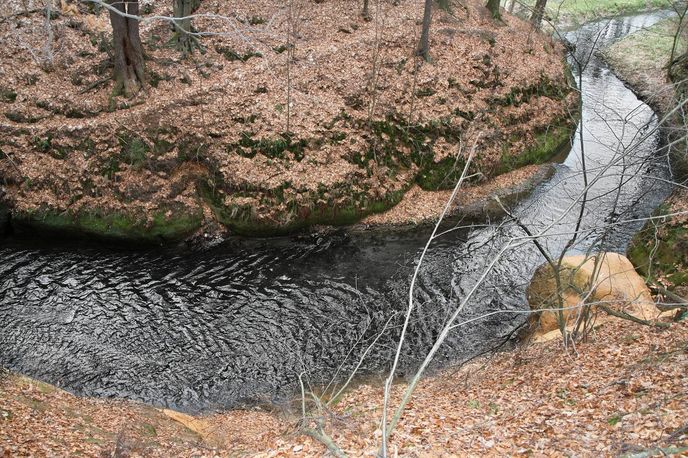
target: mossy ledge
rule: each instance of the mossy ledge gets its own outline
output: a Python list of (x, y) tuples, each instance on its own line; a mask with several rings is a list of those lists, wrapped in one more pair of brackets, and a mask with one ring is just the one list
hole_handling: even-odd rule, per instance
[(18, 232), (45, 232), (68, 237), (86, 236), (108, 241), (118, 241), (143, 244), (160, 243), (179, 241), (191, 235), (201, 227), (202, 216), (200, 212), (196, 213), (184, 211), (173, 212), (167, 216), (165, 211), (155, 211), (149, 219), (144, 215), (137, 215), (120, 212), (107, 213), (100, 211), (60, 212), (45, 207), (34, 211), (15, 211), (12, 216), (12, 226)]
[[(315, 226), (341, 226), (352, 225), (369, 215), (383, 212), (395, 206), (414, 183), (429, 191), (453, 188), (465, 164), (464, 159), (452, 157), (433, 162), (432, 144), (440, 138), (458, 143), (462, 130), (448, 119), (410, 127), (392, 117), (373, 124), (370, 130), (376, 144), (376, 159), (396, 176), (403, 173), (407, 176), (404, 185), (380, 195), (365, 189), (354, 191), (351, 185), (341, 183), (334, 188), (320, 188), (316, 191), (296, 191), (299, 200), (285, 198), (285, 190), (291, 186), (288, 182), (274, 190), (238, 189), (225, 182), (216, 169), (198, 180), (198, 198), (209, 206), (216, 220), (238, 235), (263, 237), (289, 234)], [(45, 232), (70, 237), (91, 237), (107, 241), (155, 244), (176, 242), (191, 236), (203, 226), (204, 220), (200, 210), (193, 212), (186, 208), (160, 210), (149, 214), (121, 211), (111, 213), (98, 208), (76, 211), (41, 208), (30, 211), (12, 211), (11, 222), (16, 232)], [(490, 170), (484, 170), (490, 178), (528, 165), (546, 163), (569, 149), (577, 123), (569, 118), (555, 119), (550, 126), (535, 134), (532, 146), (517, 156), (511, 154), (511, 142), (507, 140), (500, 162)], [(145, 142), (141, 148), (122, 148), (129, 165), (136, 169), (147, 168)], [(295, 152), (300, 152), (312, 142), (291, 138), (279, 145), (301, 159)], [(350, 159), (368, 173), (373, 154), (371, 149), (364, 149), (365, 153)], [(245, 150), (263, 154), (266, 142), (253, 141), (250, 145), (246, 141)], [(254, 197), (254, 205), (234, 204), (226, 197)], [(0, 225), (10, 217), (0, 209)], [(139, 143), (126, 140), (125, 145)], [(113, 176), (118, 170), (106, 171)], [(176, 145), (181, 152), (183, 142)], [(288, 149), (296, 144), (294, 152)]]
[[(639, 273), (646, 277), (648, 281), (655, 284), (660, 283), (668, 283), (670, 291), (688, 292), (688, 272), (684, 266), (688, 266), (688, 228), (681, 224), (672, 224), (670, 218), (667, 224), (662, 225), (656, 229), (654, 225), (650, 223), (646, 224), (641, 231), (636, 234), (629, 247), (627, 255)], [(655, 216), (661, 217), (671, 212), (668, 205), (664, 204), (655, 212)], [(661, 278), (663, 282), (657, 282)]]
[(533, 146), (529, 148), (522, 154), (518, 156), (511, 156), (505, 153), (502, 157), (499, 167), (497, 171), (497, 175), (509, 172), (528, 165), (537, 164), (542, 164), (550, 161), (554, 158), (569, 151), (572, 144), (572, 139), (575, 134), (577, 123), (571, 120), (562, 120), (561, 123), (553, 125), (536, 135)]
[(370, 214), (383, 212), (391, 208), (400, 202), (407, 189), (392, 191), (377, 199), (371, 198), (364, 193), (354, 193), (342, 204), (337, 205), (333, 199), (312, 198), (309, 205), (300, 205), (293, 201), (283, 202), (279, 196), (262, 197), (263, 204), (278, 206), (280, 201), (287, 210), (274, 214), (270, 217), (262, 217), (257, 214), (255, 207), (248, 205), (226, 205), (221, 201), (221, 197), (217, 190), (210, 187), (207, 182), (200, 182), (199, 187), (207, 203), (213, 211), (218, 221), (238, 235), (268, 237), (289, 234), (314, 226), (345, 226), (354, 224)]

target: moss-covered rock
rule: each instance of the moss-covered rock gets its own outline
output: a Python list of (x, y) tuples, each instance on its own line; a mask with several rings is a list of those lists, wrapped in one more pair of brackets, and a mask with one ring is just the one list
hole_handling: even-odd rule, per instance
[[(628, 250), (628, 256), (638, 271), (652, 283), (660, 283), (669, 290), (683, 297), (688, 297), (688, 227), (684, 224), (679, 223), (669, 218), (666, 223), (659, 225), (652, 221), (648, 222), (645, 226), (633, 239)], [(665, 215), (671, 211), (669, 205), (664, 205), (657, 211), (657, 216)]]
[(60, 212), (46, 208), (28, 212), (14, 212), (13, 217), (14, 227), (21, 231), (33, 231), (48, 232), (64, 236), (85, 236), (108, 240), (117, 240), (136, 243), (155, 243), (176, 241), (184, 239), (200, 228), (202, 219), (200, 211), (195, 212), (181, 208), (155, 211), (148, 217), (142, 214), (133, 214), (122, 212), (108, 212), (97, 210), (84, 210), (76, 212)]
[(533, 145), (520, 155), (513, 155), (509, 153), (507, 144), (496, 173), (497, 175), (511, 171), (527, 165), (536, 164), (540, 164), (551, 161), (553, 158), (566, 152), (571, 148), (572, 142), (572, 138), (576, 131), (577, 123), (570, 120), (563, 120), (536, 135)]
[[(336, 198), (332, 190), (321, 189), (320, 192), (313, 192), (299, 203), (294, 200), (284, 200), (283, 189), (270, 193), (263, 193), (259, 204), (235, 202), (230, 198), (225, 200), (226, 193), (210, 186), (208, 182), (203, 182), (198, 184), (207, 202), (218, 220), (236, 234), (250, 236), (273, 236), (291, 233), (316, 225), (340, 226), (354, 224), (366, 216), (387, 210), (398, 204), (407, 189), (393, 191), (374, 199), (364, 192), (341, 194), (347, 198)], [(258, 206), (263, 206), (274, 209), (269, 212), (261, 212)], [(324, 198), (325, 192), (329, 196)]]

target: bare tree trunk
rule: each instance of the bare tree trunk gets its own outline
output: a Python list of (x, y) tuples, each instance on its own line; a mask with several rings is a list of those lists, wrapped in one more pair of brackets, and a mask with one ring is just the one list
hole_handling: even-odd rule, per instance
[[(187, 18), (174, 21), (175, 36), (174, 38), (176, 48), (185, 56), (191, 54), (198, 45), (198, 39), (189, 33), (193, 32), (191, 19)], [(190, 16), (197, 10), (200, 5), (200, 0), (173, 0), (173, 14), (175, 18), (184, 18)]]
[(424, 60), (429, 61), (429, 31), (431, 23), (432, 15), (432, 0), (425, 0), (424, 11), (421, 36), (419, 44), (418, 53)]
[(135, 95), (141, 88), (145, 87), (144, 63), (143, 50), (139, 33), (139, 20), (121, 15), (126, 14), (138, 16), (139, 12), (139, 5), (138, 0), (119, 1), (115, 0), (110, 3), (120, 14), (114, 11), (109, 12), (111, 23), (113, 30), (114, 66), (114, 78), (115, 82), (114, 95), (122, 94), (128, 97)]
[(486, 7), (490, 12), (493, 18), (495, 19), (499, 19), (501, 18), (500, 11), (500, 0), (488, 0)]
[(536, 29), (540, 29), (542, 20), (543, 18), (547, 0), (537, 0), (530, 20), (532, 24)]
[(364, 0), (363, 5), (362, 13), (361, 14), (363, 18), (367, 21), (369, 21), (371, 19), (369, 9), (369, 0)]

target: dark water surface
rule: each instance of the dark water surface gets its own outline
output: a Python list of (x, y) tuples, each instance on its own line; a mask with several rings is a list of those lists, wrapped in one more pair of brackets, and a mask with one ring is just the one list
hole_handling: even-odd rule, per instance
[[(246, 401), (278, 401), (292, 394), (299, 373), (315, 386), (347, 374), (376, 336), (390, 323), (363, 363), (364, 374), (377, 374), (389, 366), (406, 301), (410, 275), (430, 230), (425, 229), (412, 232), (379, 234), (356, 233), (261, 240), (234, 240), (201, 252), (186, 252), (175, 249), (129, 251), (65, 242), (59, 244), (13, 239), (0, 241), (0, 365), (84, 395), (127, 398), (194, 412), (234, 406)], [(659, 136), (652, 134), (629, 152), (627, 147), (656, 127), (654, 115), (594, 56), (583, 76), (585, 154), (590, 185), (579, 239), (571, 251), (584, 251), (594, 246), (621, 252), (641, 223), (620, 224), (624, 221), (649, 215), (669, 191), (656, 177), (666, 177), (664, 161), (655, 155)], [(418, 303), (405, 349), (400, 376), (412, 369), (434, 341), (444, 321), (505, 243), (524, 234), (514, 223), (499, 223), (452, 231), (433, 244), (420, 273), (416, 295)], [(579, 140), (553, 177), (512, 210), (535, 232), (544, 232), (543, 244), (557, 255), (570, 239), (579, 211), (583, 179)], [(544, 261), (532, 244), (524, 244), (503, 254), (462, 313), (460, 322), (493, 311), (525, 311), (525, 289), (536, 267)], [(437, 365), (461, 361), (496, 346), (525, 321), (525, 314), (503, 313), (480, 319), (455, 330), (437, 357)], [(598, 46), (660, 20), (666, 13), (652, 13), (588, 25), (568, 35), (582, 57), (594, 41)], [(615, 224), (613, 231), (603, 230), (610, 222)]]

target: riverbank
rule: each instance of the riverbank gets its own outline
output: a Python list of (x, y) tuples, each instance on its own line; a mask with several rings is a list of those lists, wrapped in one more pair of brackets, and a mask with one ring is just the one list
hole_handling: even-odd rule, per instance
[[(455, 201), (450, 207), (446, 216), (450, 218), (459, 216), (469, 221), (480, 221), (487, 218), (503, 216), (503, 211), (495, 199), (496, 196), (506, 205), (514, 203), (528, 195), (538, 185), (550, 178), (554, 172), (554, 166), (550, 164), (526, 166), (498, 176), (480, 185), (462, 188)], [(416, 185), (411, 188), (397, 205), (388, 211), (366, 217), (355, 228), (361, 227), (383, 229), (391, 227), (415, 227), (419, 225), (436, 223), (452, 194), (452, 190), (436, 191), (426, 191)]]
[[(396, 206), (414, 186), (431, 193), (452, 188), (464, 165), (469, 150), (475, 146), (477, 152), (468, 186), (478, 186), (495, 177), (527, 165), (548, 162), (575, 129), (576, 97), (567, 80), (563, 47), (543, 34), (534, 34), (528, 23), (505, 13), (502, 21), (494, 21), (480, 1), (470, 1), (450, 14), (438, 8), (433, 17), (430, 63), (421, 63), (412, 57), (417, 41), (417, 6), (411, 1), (382, 7), (374, 21), (361, 19), (358, 2), (321, 2), (300, 16), (293, 51), (286, 46), (290, 19), (275, 3), (264, 1), (228, 6), (221, 2), (202, 2), (199, 14), (228, 15), (224, 22), (207, 17), (196, 19), (195, 28), (219, 33), (202, 39), (205, 51), (185, 60), (166, 44), (173, 33), (165, 22), (143, 22), (141, 28), (150, 87), (130, 100), (112, 96), (110, 31), (106, 12), (95, 13), (85, 5), (64, 5), (46, 25), (41, 11), (11, 16), (21, 2), (4, 3), (0, 34), (6, 44), (0, 51), (0, 180), (4, 206), (10, 209), (14, 228), (153, 242), (180, 240), (200, 231), (250, 235), (273, 235), (297, 231), (315, 225), (349, 225)], [(54, 55), (48, 68), (25, 48), (44, 49), (46, 26), (52, 29)], [(149, 14), (170, 14), (169, 5), (151, 4)]]
[[(688, 215), (688, 191), (685, 187), (688, 156), (684, 142), (679, 142), (672, 148), (663, 152), (672, 165), (679, 186), (657, 212), (657, 216), (667, 216), (659, 222), (650, 220), (636, 236), (628, 250), (628, 256), (640, 272), (647, 277), (648, 281), (684, 298), (688, 297)], [(675, 19), (668, 19), (649, 28), (629, 35), (604, 51), (603, 56), (621, 79), (663, 118), (672, 111), (680, 97), (675, 85), (669, 79), (667, 68), (677, 24)], [(685, 121), (679, 116), (671, 116), (666, 119), (663, 131), (669, 143), (685, 133)], [(679, 44), (679, 50), (687, 44), (682, 40)]]
[[(670, 0), (598, 0), (593, 2), (585, 0), (551, 0), (547, 2), (544, 20), (560, 29), (567, 29), (578, 26), (587, 22), (607, 18), (669, 8), (675, 3)], [(521, 8), (524, 16), (529, 17), (536, 1), (526, 1), (527, 8)]]
[[(612, 319), (600, 325), (588, 341), (578, 344), (575, 353), (567, 353), (558, 341), (532, 344), (477, 360), (459, 369), (449, 369), (422, 381), (391, 442), (392, 450), (404, 456), (438, 456), (443, 454), (545, 456), (562, 452), (582, 456), (655, 455), (688, 451), (688, 393), (686, 345), (688, 341), (688, 321), (673, 323), (668, 330), (638, 325), (625, 320)], [(132, 402), (79, 398), (48, 385), (16, 375), (5, 375), (0, 382), (0, 451), (15, 456), (46, 456), (81, 453), (90, 456), (115, 453), (151, 456), (322, 456), (326, 451), (323, 445), (300, 433), (298, 421), (301, 406), (271, 406), (270, 410), (241, 410), (200, 417), (182, 416)], [(350, 456), (367, 456), (377, 450), (379, 435), (377, 429), (382, 397), (381, 382), (352, 388), (324, 414), (325, 429)], [(395, 399), (402, 393), (403, 383), (393, 388)]]

